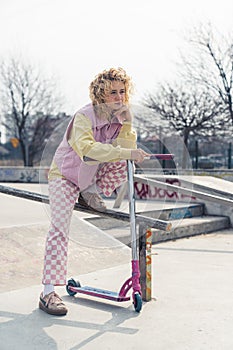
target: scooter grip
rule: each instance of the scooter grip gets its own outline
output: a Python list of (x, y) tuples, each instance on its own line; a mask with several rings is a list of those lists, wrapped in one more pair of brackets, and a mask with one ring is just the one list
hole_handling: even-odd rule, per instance
[(149, 156), (144, 158), (147, 159), (151, 159), (166, 160), (171, 160), (175, 157), (174, 156), (173, 154), (152, 154)]

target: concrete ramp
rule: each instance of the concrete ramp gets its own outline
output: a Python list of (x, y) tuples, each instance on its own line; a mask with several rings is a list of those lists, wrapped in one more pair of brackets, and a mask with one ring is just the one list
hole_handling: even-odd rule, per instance
[[(46, 237), (49, 227), (49, 206), (44, 204), (0, 194), (0, 210), (1, 214), (0, 229), (0, 238), (1, 242), (0, 249), (0, 272), (1, 276), (0, 283), (0, 291), (11, 290), (41, 283), (45, 242)], [(86, 214), (75, 212), (74, 211), (71, 224), (69, 248), (68, 257), (68, 277), (76, 276), (125, 263), (129, 263), (131, 259), (131, 250), (118, 240), (117, 240), (90, 223), (83, 220)], [(25, 188), (30, 189), (30, 185), (22, 184), (18, 187)], [(37, 185), (37, 191), (39, 191), (39, 185)], [(32, 189), (35, 190), (35, 184)]]
[[(188, 187), (186, 188), (191, 188), (202, 191), (212, 194), (221, 195), (227, 198), (233, 198), (233, 182), (212, 176), (200, 176), (196, 175), (194, 176), (183, 175), (179, 175), (179, 179), (181, 183), (181, 186)], [(175, 175), (169, 175), (164, 177), (165, 178), (177, 178), (177, 176)], [(151, 177), (151, 176), (148, 177), (153, 178), (158, 178), (155, 176)]]
[(233, 194), (233, 182), (229, 181), (219, 178), (212, 176), (199, 176), (195, 175), (194, 177), (193, 175), (193, 182), (195, 185), (199, 185), (207, 187), (218, 190), (223, 192), (227, 192)]
[[(48, 225), (29, 224), (29, 225), (0, 228), (0, 238), (1, 242), (0, 249), (1, 262), (0, 267), (0, 291), (15, 289), (41, 283), (42, 275), (43, 263), (45, 240), (48, 229)], [(115, 266), (124, 263), (130, 262), (131, 255), (130, 249), (120, 242), (89, 223), (85, 222), (79, 218), (78, 227), (76, 219), (72, 224), (71, 229), (68, 256), (68, 278), (73, 277), (101, 269)]]

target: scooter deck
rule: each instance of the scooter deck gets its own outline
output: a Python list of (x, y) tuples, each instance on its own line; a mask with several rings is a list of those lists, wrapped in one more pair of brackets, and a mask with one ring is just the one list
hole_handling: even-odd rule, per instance
[(77, 287), (69, 286), (69, 289), (74, 292), (88, 295), (96, 297), (102, 298), (119, 302), (127, 301), (131, 299), (130, 298), (129, 296), (120, 296), (119, 293), (107, 290), (90, 287), (89, 286)]

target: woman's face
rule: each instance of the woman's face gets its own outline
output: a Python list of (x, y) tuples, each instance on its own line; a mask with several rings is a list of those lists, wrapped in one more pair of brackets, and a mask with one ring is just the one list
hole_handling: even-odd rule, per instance
[(116, 110), (120, 109), (125, 102), (125, 86), (123, 82), (119, 81), (113, 81), (112, 84), (110, 92), (105, 96), (105, 103), (109, 104), (109, 105), (112, 110)]

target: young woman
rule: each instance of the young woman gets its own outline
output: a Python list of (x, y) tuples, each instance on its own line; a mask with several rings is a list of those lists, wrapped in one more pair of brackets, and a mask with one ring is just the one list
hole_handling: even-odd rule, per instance
[(132, 91), (132, 84), (131, 79), (122, 68), (112, 68), (99, 73), (91, 83), (89, 88), (91, 103), (80, 109), (74, 116), (69, 124), (62, 140), (55, 153), (49, 173), (49, 192), (51, 215), (51, 223), (46, 242), (43, 277), (42, 281), (44, 288), (40, 296), (39, 305), (40, 309), (52, 315), (65, 315), (68, 311), (62, 300), (55, 292), (54, 286), (66, 285), (66, 273), (68, 244), (70, 223), (74, 205), (77, 199), (81, 204), (99, 211), (106, 211), (106, 206), (100, 194), (102, 193), (106, 196), (110, 196), (114, 190), (127, 180), (126, 160), (130, 159), (140, 163), (148, 154), (136, 147), (136, 134), (131, 125), (131, 114), (129, 110), (129, 101)]

